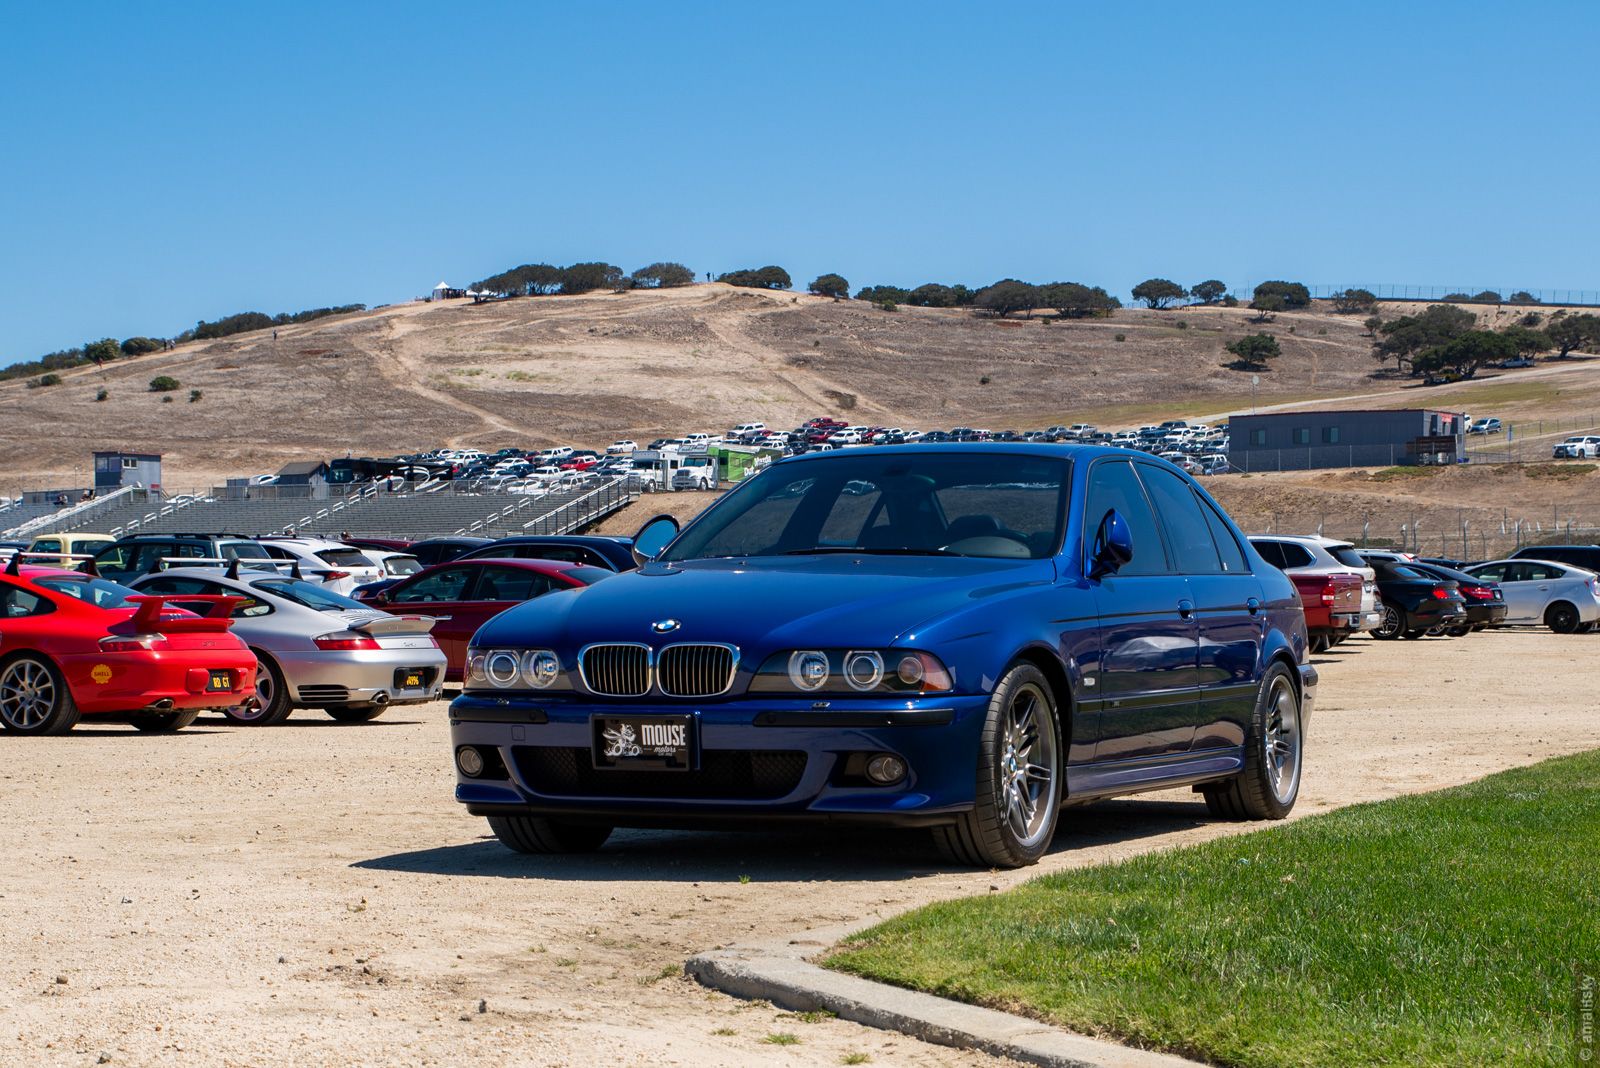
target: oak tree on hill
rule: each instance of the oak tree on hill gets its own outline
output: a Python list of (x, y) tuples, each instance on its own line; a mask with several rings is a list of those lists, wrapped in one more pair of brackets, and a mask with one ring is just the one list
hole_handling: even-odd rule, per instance
[(843, 299), (849, 297), (849, 284), (847, 280), (837, 273), (822, 274), (812, 282), (807, 290), (811, 293), (836, 299)]
[(879, 305), (886, 303), (898, 304), (907, 303), (913, 303), (910, 298), (911, 292), (901, 287), (888, 285), (862, 287), (855, 295), (855, 299)]
[(783, 268), (773, 265), (769, 265), (755, 269), (745, 269), (724, 273), (718, 277), (717, 281), (740, 287), (771, 289), (777, 290), (790, 288), (792, 284), (790, 276)]
[(1211, 279), (1197, 284), (1191, 288), (1190, 293), (1193, 298), (1207, 305), (1215, 304), (1227, 294), (1227, 287), (1221, 280)]
[(164, 349), (164, 343), (159, 340), (142, 336), (136, 336), (124, 340), (119, 347), (123, 355), (136, 356)]
[(1178, 301), (1185, 299), (1189, 294), (1185, 288), (1169, 280), (1162, 278), (1150, 278), (1133, 287), (1132, 295), (1135, 300), (1143, 301), (1151, 309), (1163, 309)]
[(1283, 307), (1289, 310), (1311, 306), (1311, 299), (1308, 288), (1301, 283), (1275, 280), (1261, 283), (1254, 288), (1252, 307), (1258, 307), (1263, 297), (1274, 295), (1281, 297), (1284, 303)]
[(1332, 300), (1335, 311), (1342, 314), (1352, 314), (1372, 311), (1378, 306), (1378, 297), (1369, 290), (1358, 288), (1348, 288), (1333, 294)]
[(1055, 282), (1040, 287), (1039, 299), (1042, 305), (1056, 309), (1063, 318), (1108, 317), (1121, 306), (1121, 302), (1102, 287), (1091, 287), (1077, 282)]
[(1450, 372), (1465, 378), (1473, 378), (1479, 367), (1509, 359), (1518, 352), (1514, 342), (1503, 334), (1481, 330), (1468, 330), (1442, 344), (1425, 350), (1417, 355), (1414, 362), (1415, 369), (1420, 373)]
[(1004, 279), (979, 291), (975, 303), (978, 308), (997, 318), (1004, 318), (1017, 311), (1027, 312), (1030, 318), (1033, 308), (1041, 306), (1039, 287), (1013, 279)]
[(1544, 330), (1556, 348), (1560, 358), (1566, 358), (1571, 351), (1587, 349), (1600, 350), (1600, 317), (1589, 313), (1553, 318)]
[(694, 272), (684, 265), (674, 262), (658, 262), (635, 270), (631, 276), (633, 282), (640, 287), (649, 288), (670, 288), (690, 285), (694, 279)]
[(1555, 346), (1549, 334), (1544, 331), (1531, 328), (1519, 324), (1506, 327), (1499, 333), (1513, 344), (1517, 355), (1531, 357), (1550, 350)]
[(1466, 309), (1440, 304), (1431, 306), (1418, 315), (1402, 317), (1383, 324), (1379, 329), (1373, 355), (1381, 364), (1394, 359), (1397, 371), (1415, 373), (1415, 361), (1420, 353), (1443, 345), (1474, 328), (1477, 318)]
[(1268, 361), (1281, 356), (1281, 348), (1277, 338), (1264, 332), (1245, 336), (1226, 346), (1226, 350), (1237, 358), (1238, 365), (1243, 369), (1264, 369)]

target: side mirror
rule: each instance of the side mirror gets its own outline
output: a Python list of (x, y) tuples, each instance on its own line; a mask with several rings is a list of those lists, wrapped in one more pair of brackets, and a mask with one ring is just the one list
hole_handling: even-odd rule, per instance
[(656, 558), (676, 536), (680, 528), (677, 520), (672, 516), (663, 514), (655, 517), (644, 524), (634, 536), (632, 546), (632, 553), (637, 565), (642, 565)]
[(1125, 519), (1113, 508), (1107, 512), (1101, 522), (1095, 539), (1090, 577), (1096, 579), (1117, 572), (1133, 558), (1133, 547), (1130, 530)]

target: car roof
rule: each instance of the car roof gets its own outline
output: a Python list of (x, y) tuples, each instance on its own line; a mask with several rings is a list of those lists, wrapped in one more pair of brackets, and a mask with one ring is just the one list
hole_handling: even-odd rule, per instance
[[(1129, 459), (1134, 455), (1128, 450), (1105, 445), (1027, 442), (1023, 441), (991, 442), (943, 442), (926, 444), (920, 443), (883, 447), (885, 455), (974, 455), (987, 456), (1010, 455), (1056, 458), (1092, 459), (1103, 456)], [(875, 453), (835, 450), (782, 458), (774, 463), (783, 465), (838, 462), (840, 458)]]
[(470, 559), (457, 559), (436, 564), (418, 573), (419, 575), (451, 566), (493, 564), (510, 566), (521, 569), (545, 573), (558, 573), (589, 565), (568, 561), (556, 561), (537, 558), (502, 557), (475, 557)]

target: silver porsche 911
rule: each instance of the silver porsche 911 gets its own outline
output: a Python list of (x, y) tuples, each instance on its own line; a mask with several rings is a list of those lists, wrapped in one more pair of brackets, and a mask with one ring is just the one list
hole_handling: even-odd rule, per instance
[(173, 595), (196, 594), (246, 597), (233, 611), (233, 632), (247, 643), (260, 662), (255, 700), (226, 711), (229, 718), (241, 724), (270, 725), (283, 722), (295, 708), (321, 708), (338, 721), (357, 722), (373, 719), (389, 706), (436, 700), (443, 686), (447, 658), (430, 633), (435, 619), (421, 615), (391, 615), (324, 588), (320, 583), (277, 571), (202, 566), (176, 567), (146, 575), (131, 584), (142, 593)]

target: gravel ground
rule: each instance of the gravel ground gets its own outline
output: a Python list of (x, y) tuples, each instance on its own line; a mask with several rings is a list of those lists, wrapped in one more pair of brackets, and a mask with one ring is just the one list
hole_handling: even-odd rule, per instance
[[(725, 942), (883, 916), (937, 898), (999, 890), (1038, 872), (1100, 862), (1245, 829), (1211, 821), (1187, 790), (1068, 810), (1054, 853), (1029, 873), (978, 873), (943, 868), (919, 836), (621, 832), (594, 857), (538, 859), (510, 855), (452, 801), (444, 704), (392, 710), (371, 725), (343, 725), (303, 712), (281, 728), (239, 729), (214, 718), (173, 737), (145, 737), (119, 725), (89, 726), (61, 739), (2, 738), (0, 836), (0, 1064), (352, 1065), (835, 1064), (858, 1052), (880, 1065), (972, 1065), (989, 1060), (832, 1020), (809, 1020), (707, 991), (680, 977), (685, 956)], [(1323, 677), (1298, 814), (1462, 782), (1505, 767), (1600, 745), (1595, 689), (1600, 638), (1528, 630), (1415, 642), (1351, 641), (1319, 659)]]

